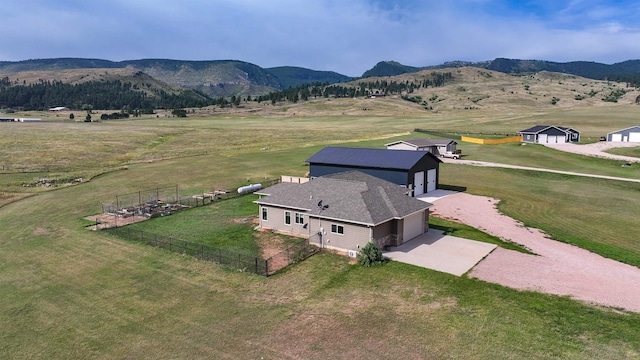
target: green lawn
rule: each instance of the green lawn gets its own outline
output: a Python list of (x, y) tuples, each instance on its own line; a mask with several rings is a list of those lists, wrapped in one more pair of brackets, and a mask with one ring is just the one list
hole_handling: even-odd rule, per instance
[(606, 150), (606, 152), (613, 154), (627, 156), (640, 158), (640, 147), (626, 147), (622, 148), (615, 148)]
[[(96, 149), (100, 154), (85, 159), (76, 152), (71, 161), (85, 167), (102, 158), (130, 160), (127, 170), (107, 172), (85, 183), (50, 191), (21, 189), (22, 174), (0, 179), (1, 196), (33, 195), (0, 207), (0, 357), (10, 359), (214, 358), (315, 359), (339, 358), (370, 359), (409, 358), (459, 359), (640, 359), (640, 315), (586, 305), (564, 297), (518, 291), (464, 277), (457, 277), (395, 262), (373, 269), (349, 265), (348, 258), (322, 253), (268, 278), (223, 269), (218, 265), (84, 229), (83, 217), (100, 212), (102, 202), (112, 202), (117, 194), (178, 184), (184, 194), (238, 186), (283, 174), (304, 175), (308, 168), (303, 161), (326, 144), (385, 143), (429, 121), (444, 127), (456, 114), (437, 114), (430, 118), (402, 117), (230, 118), (198, 119), (101, 123), (110, 139), (120, 132), (124, 143), (129, 139), (135, 144), (109, 155), (90, 140), (81, 146)], [(469, 192), (501, 198), (500, 210), (557, 238), (639, 266), (640, 246), (633, 236), (640, 204), (637, 184), (532, 172), (442, 164), (441, 183), (467, 187)], [(249, 216), (252, 203), (227, 201), (138, 225), (199, 239), (200, 230), (189, 232), (192, 220), (230, 226), (232, 234), (246, 234), (223, 220)], [(517, 160), (543, 163), (562, 160), (535, 147), (513, 148)], [(62, 130), (49, 132), (51, 145), (32, 143), (35, 155), (57, 154), (68, 139)], [(472, 121), (471, 127), (498, 127), (501, 120), (509, 127), (518, 127), (517, 116), (506, 118), (485, 116)], [(162, 154), (206, 150), (206, 155), (158, 161)], [(214, 241), (227, 238), (212, 227), (204, 238)], [(458, 225), (442, 223), (472, 237), (482, 235)], [(481, 147), (474, 156), (501, 157)], [(556, 113), (538, 118), (526, 113), (523, 118), (549, 121)], [(605, 166), (577, 160), (580, 168)], [(578, 121), (583, 114), (570, 113), (567, 122)], [(595, 116), (585, 120), (596, 134)], [(14, 134), (0, 132), (4, 145)], [(9, 151), (1, 145), (2, 156)]]
[(455, 222), (432, 216), (429, 217), (429, 227), (435, 229), (442, 231), (447, 235), (450, 235), (463, 238), (494, 244), (506, 249), (513, 250), (529, 254), (534, 254), (520, 245), (505, 241), (474, 228), (460, 223)]
[(167, 217), (158, 217), (143, 222), (130, 225), (128, 227), (151, 233), (159, 234), (177, 239), (201, 244), (215, 248), (228, 250), (253, 256), (260, 256), (259, 249), (255, 241), (254, 225), (250, 220), (257, 216), (257, 205), (252, 202), (258, 196), (248, 195), (196, 208), (184, 210)]

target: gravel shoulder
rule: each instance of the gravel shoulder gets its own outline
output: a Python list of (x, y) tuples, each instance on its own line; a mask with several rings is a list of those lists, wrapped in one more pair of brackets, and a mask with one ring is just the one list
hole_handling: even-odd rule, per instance
[(498, 247), (468, 273), (471, 277), (521, 290), (528, 290), (570, 297), (584, 302), (636, 312), (640, 312), (640, 269), (635, 267), (606, 258), (575, 246), (552, 240), (540, 230), (526, 227), (521, 223), (500, 213), (497, 208), (498, 199), (462, 193), (458, 193), (435, 200), (432, 215), (459, 222), (475, 227), (500, 238), (525, 246), (537, 255), (530, 255)]

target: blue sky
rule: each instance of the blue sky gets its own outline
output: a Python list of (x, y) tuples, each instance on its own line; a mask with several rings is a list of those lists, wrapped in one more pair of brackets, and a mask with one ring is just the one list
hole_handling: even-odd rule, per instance
[(624, 0), (572, 0), (507, 1), (502, 0), (191, 0), (2, 0), (3, 25), (0, 34), (0, 62), (42, 58), (67, 57), (97, 58), (117, 61), (147, 58), (164, 58), (186, 60), (213, 60), (230, 59), (246, 61), (264, 67), (289, 65), (336, 72), (357, 77), (381, 60), (394, 60), (407, 65), (418, 66), (435, 65), (454, 60), (479, 61), (500, 57), (547, 60), (560, 62), (581, 60), (611, 63), (640, 58), (640, 2)]

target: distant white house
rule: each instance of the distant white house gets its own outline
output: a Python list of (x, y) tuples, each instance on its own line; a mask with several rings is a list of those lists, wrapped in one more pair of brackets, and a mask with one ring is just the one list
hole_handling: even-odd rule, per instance
[(390, 150), (413, 150), (430, 152), (435, 155), (441, 155), (447, 152), (457, 153), (457, 142), (451, 139), (434, 139), (422, 138), (416, 139), (412, 139), (397, 141), (386, 144), (386, 148)]
[(47, 110), (55, 112), (60, 111), (64, 111), (71, 110), (67, 107), (60, 106), (58, 107), (54, 107)]
[(39, 118), (17, 118), (16, 121), (21, 122), (39, 122), (42, 120)]
[(522, 137), (522, 141), (526, 143), (539, 143), (543, 144), (550, 143), (561, 143), (580, 142), (580, 132), (574, 129), (560, 126), (536, 125), (536, 126), (523, 130), (519, 132)]
[(640, 142), (640, 126), (634, 126), (628, 128), (608, 133), (607, 136), (607, 141), (614, 142)]

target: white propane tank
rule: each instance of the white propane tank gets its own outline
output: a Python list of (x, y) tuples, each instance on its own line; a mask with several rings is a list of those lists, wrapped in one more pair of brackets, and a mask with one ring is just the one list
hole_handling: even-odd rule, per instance
[(239, 187), (236, 191), (240, 194), (254, 192), (261, 189), (262, 187), (262, 185), (258, 183), (259, 184), (252, 184), (245, 186)]

